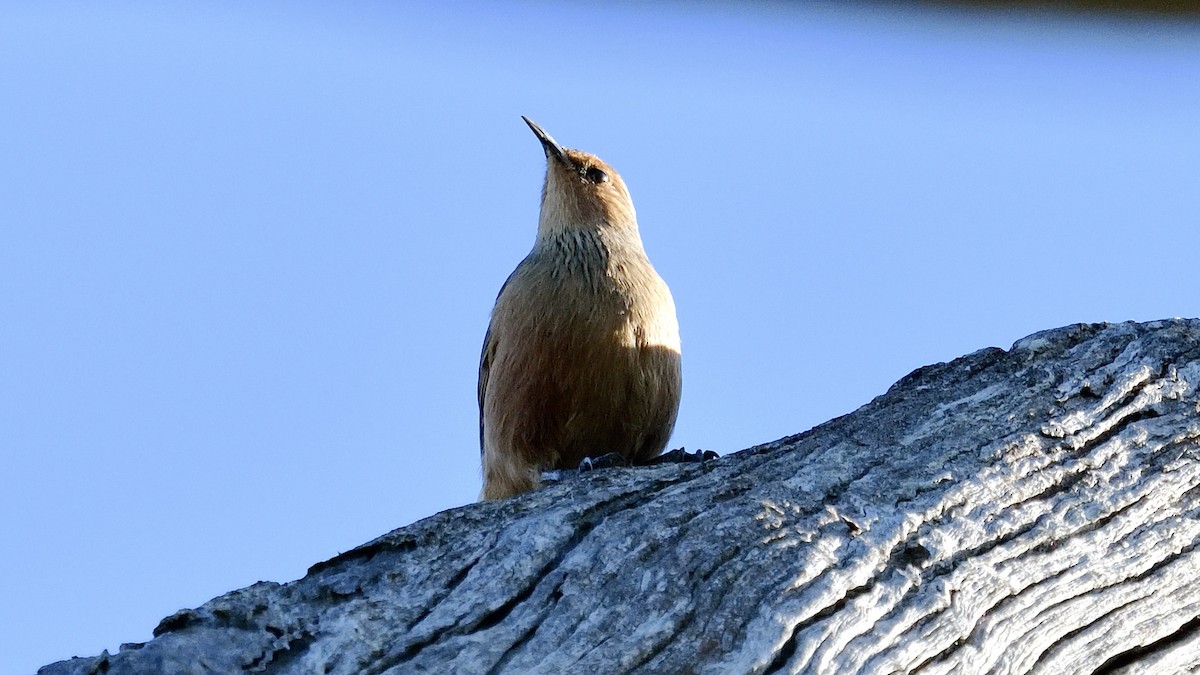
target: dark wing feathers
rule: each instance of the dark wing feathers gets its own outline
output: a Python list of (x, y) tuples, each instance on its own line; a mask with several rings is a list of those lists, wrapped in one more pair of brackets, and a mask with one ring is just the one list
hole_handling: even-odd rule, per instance
[(484, 449), (484, 404), (492, 360), (496, 350), (496, 346), (490, 324), (486, 333), (481, 355), (479, 370), (478, 391), (479, 413), (480, 447), (481, 457)]

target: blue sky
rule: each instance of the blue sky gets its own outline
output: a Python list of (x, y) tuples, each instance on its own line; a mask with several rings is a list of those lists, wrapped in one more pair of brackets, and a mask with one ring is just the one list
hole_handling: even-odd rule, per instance
[(675, 295), (684, 342), (685, 398), (672, 444), (727, 453), (803, 430), (862, 405), (915, 368), (1069, 323), (1200, 315), (1196, 272), (1200, 239), (1200, 26), (1156, 22), (827, 4), (612, 5), (547, 3), (428, 5), (377, 3), (62, 3), (10, 3), (0, 13), (0, 356), (0, 542), (0, 623), (12, 672), (149, 638), (159, 618), (259, 580), (292, 581), (310, 565), (414, 520), (473, 501), (479, 489), (476, 388), (479, 349), (495, 292), (532, 243), (545, 158), (519, 115), (529, 115), (565, 145), (597, 153), (621, 172), (633, 194), (647, 251)]

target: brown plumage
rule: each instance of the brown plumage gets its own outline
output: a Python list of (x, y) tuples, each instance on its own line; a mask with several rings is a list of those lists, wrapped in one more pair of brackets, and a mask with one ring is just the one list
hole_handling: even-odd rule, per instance
[(668, 289), (644, 253), (629, 192), (617, 172), (592, 154), (562, 148), (536, 124), (523, 117), (542, 144), (548, 159), (537, 236), (533, 249), (513, 271), (499, 292), (484, 343), (479, 374), (480, 437), (484, 481), (481, 499), (505, 498), (536, 487), (544, 470), (575, 468), (584, 457), (616, 453), (635, 463), (658, 456), (667, 443), (675, 423), (681, 392), (680, 343), (674, 304)]

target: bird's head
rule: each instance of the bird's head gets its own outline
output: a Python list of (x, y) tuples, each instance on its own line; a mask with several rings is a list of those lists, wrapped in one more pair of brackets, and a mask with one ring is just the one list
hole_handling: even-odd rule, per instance
[(547, 158), (547, 169), (542, 195), (539, 236), (572, 229), (583, 230), (605, 229), (637, 233), (636, 214), (626, 186), (617, 172), (595, 155), (577, 150), (563, 148), (538, 125), (526, 117), (522, 117), (542, 144)]

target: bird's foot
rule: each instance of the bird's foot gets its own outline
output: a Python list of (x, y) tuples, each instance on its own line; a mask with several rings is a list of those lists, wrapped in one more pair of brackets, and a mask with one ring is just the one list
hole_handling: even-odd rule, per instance
[(677, 449), (669, 451), (651, 459), (646, 462), (647, 465), (653, 465), (671, 463), (701, 463), (713, 460), (719, 457), (718, 453), (710, 450), (700, 450), (690, 453), (685, 450), (687, 449), (682, 447)]
[(629, 462), (625, 457), (618, 453), (609, 453), (595, 457), (586, 457), (579, 463), (578, 470), (581, 473), (599, 469), (629, 466)]

